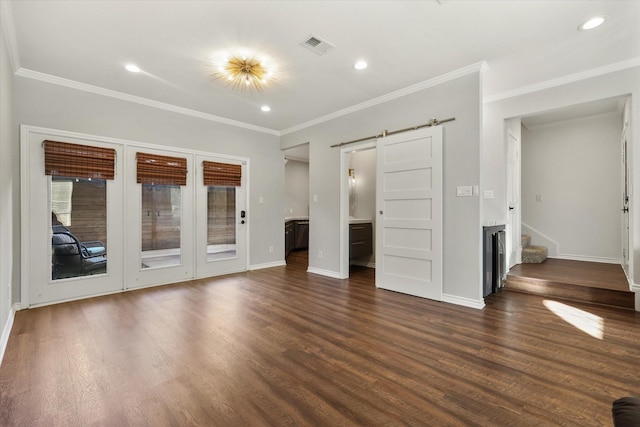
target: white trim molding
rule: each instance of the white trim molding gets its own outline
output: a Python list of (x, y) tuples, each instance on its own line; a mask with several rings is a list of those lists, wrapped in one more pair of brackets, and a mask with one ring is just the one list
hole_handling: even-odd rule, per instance
[(485, 72), (488, 68), (486, 61), (482, 61), (441, 75), (436, 77), (395, 91), (343, 109), (334, 112), (280, 131), (280, 135), (285, 135), (340, 117), (377, 105), (442, 84), (476, 72)]
[(189, 116), (259, 132), (280, 136), (280, 132), (267, 128), (202, 112), (195, 110), (145, 98), (125, 93), (68, 79), (23, 68), (19, 68), (15, 74), (20, 77), (28, 78), (44, 82), (117, 99)]
[(449, 294), (442, 294), (442, 302), (449, 303), (466, 307), (476, 309), (482, 309), (486, 306), (483, 299), (478, 300), (457, 296)]
[(313, 267), (308, 267), (307, 272), (320, 275), (338, 279), (343, 279), (345, 278), (341, 276), (339, 272), (321, 269)]
[(282, 266), (286, 266), (287, 265), (285, 260), (281, 260), (279, 261), (275, 261), (273, 262), (250, 265), (249, 268), (250, 271), (263, 269)]
[(3, 359), (8, 343), (8, 342), (13, 325), (16, 311), (16, 307), (15, 305), (11, 307), (8, 317), (6, 320), (6, 323), (1, 335), (0, 340), (0, 366), (2, 363)]

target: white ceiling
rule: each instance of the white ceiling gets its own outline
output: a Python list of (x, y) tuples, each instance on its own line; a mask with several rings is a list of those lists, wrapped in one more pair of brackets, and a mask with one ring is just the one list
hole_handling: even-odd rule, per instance
[(533, 129), (537, 127), (582, 118), (592, 117), (597, 121), (596, 117), (605, 114), (617, 114), (622, 121), (625, 98), (625, 96), (604, 99), (587, 103), (579, 104), (564, 108), (556, 109), (521, 118), (522, 124), (529, 129)]
[[(408, 1), (122, 1), (34, 1), (14, 0), (10, 2), (22, 76), (34, 71), (285, 133), (293, 127), (484, 60), (490, 67), (484, 78), (485, 97), (617, 62), (640, 58), (640, 1), (587, 0), (523, 1), (444, 0)], [(241, 47), (270, 56), (280, 67), (279, 82), (261, 93), (241, 93), (213, 78), (212, 54)], [(320, 57), (300, 45), (311, 33), (336, 45), (334, 50)], [(595, 14), (609, 15), (604, 25), (592, 31), (577, 31), (578, 24)], [(145, 72), (130, 74), (122, 66), (133, 61)], [(365, 59), (370, 67), (360, 72), (351, 67), (357, 59)], [(259, 110), (264, 103), (273, 109), (268, 114)]]

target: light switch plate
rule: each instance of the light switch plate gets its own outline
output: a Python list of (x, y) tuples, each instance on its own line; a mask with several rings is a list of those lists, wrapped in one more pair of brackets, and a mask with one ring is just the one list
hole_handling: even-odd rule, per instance
[(457, 189), (456, 193), (457, 197), (471, 197), (473, 193), (473, 191), (472, 186), (458, 186)]

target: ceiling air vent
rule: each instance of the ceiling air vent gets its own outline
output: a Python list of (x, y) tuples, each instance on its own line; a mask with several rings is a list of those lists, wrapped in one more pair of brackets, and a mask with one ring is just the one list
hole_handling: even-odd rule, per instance
[(328, 42), (314, 35), (311, 35), (303, 42), (300, 44), (303, 46), (319, 55), (323, 55), (335, 48), (335, 46)]

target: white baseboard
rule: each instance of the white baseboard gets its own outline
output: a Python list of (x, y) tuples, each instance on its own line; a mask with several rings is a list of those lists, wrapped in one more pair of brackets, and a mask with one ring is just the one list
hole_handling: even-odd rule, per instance
[(621, 264), (623, 260), (614, 258), (604, 258), (600, 257), (579, 255), (558, 253), (557, 255), (553, 256), (549, 256), (549, 258), (561, 259), (568, 260), (572, 260), (590, 262), (606, 263), (613, 264)]
[(3, 358), (7, 347), (10, 334), (13, 324), (16, 310), (13, 305), (10, 309), (8, 317), (0, 339), (0, 365), (2, 364)]
[(284, 260), (278, 260), (280, 261), (275, 261), (273, 262), (250, 265), (249, 268), (250, 271), (281, 266), (286, 266), (286, 261)]
[(320, 269), (312, 267), (308, 267), (307, 272), (315, 274), (317, 274), (329, 277), (339, 279), (343, 279), (339, 272), (338, 272), (327, 270)]
[(467, 307), (477, 309), (483, 309), (485, 306), (484, 299), (476, 300), (463, 297), (455, 296), (456, 295), (442, 294), (442, 301), (448, 303)]

